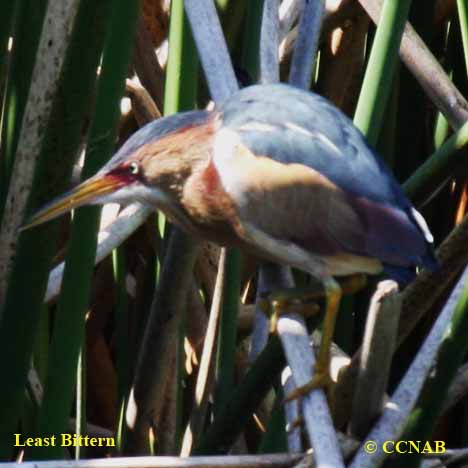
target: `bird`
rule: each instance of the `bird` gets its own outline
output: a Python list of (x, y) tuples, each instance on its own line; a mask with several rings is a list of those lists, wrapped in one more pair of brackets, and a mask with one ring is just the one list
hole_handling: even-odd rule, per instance
[(190, 234), (226, 246), (233, 246), (264, 260), (290, 266), (311, 274), (323, 284), (326, 300), (323, 336), (317, 360), (314, 387), (327, 381), (334, 325), (342, 291), (336, 277), (358, 274), (376, 275), (384, 271), (401, 283), (411, 278), (417, 268), (437, 269), (432, 236), (424, 218), (412, 205), (393, 176), (350, 119), (324, 97), (286, 84), (259, 84), (241, 89), (210, 110), (193, 110), (157, 119), (138, 130), (96, 174), (40, 209), (24, 225), (29, 228), (47, 221), (82, 205), (93, 204), (140, 202), (164, 213), (177, 225)]

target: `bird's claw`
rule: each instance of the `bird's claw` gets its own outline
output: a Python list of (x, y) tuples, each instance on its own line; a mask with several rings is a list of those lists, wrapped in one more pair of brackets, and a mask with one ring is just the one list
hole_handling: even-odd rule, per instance
[(286, 425), (286, 432), (289, 434), (293, 432), (295, 430), (302, 427), (304, 420), (303, 416), (300, 416), (298, 417)]
[(318, 389), (322, 389), (325, 391), (330, 407), (333, 407), (333, 396), (335, 383), (331, 377), (329, 370), (324, 368), (316, 364), (316, 368), (313, 376), (311, 380), (305, 384), (298, 387), (286, 396), (285, 402), (289, 402), (299, 398), (306, 396), (311, 392)]
[[(266, 294), (259, 302), (261, 310), (270, 318), (270, 332), (275, 334), (277, 327), (278, 317), (285, 314), (296, 313), (307, 319), (312, 316), (317, 314), (320, 310), (319, 305), (314, 301), (312, 302), (310, 296), (306, 297), (298, 297), (296, 291), (289, 291), (285, 292), (277, 292)], [(313, 299), (317, 299), (317, 295), (313, 295)]]

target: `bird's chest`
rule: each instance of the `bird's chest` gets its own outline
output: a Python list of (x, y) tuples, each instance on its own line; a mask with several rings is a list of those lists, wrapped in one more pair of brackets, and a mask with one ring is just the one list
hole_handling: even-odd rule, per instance
[(223, 245), (239, 245), (239, 240), (234, 227), (237, 221), (238, 215), (234, 203), (222, 186), (218, 173), (214, 165), (210, 162), (205, 168), (191, 175), (184, 187), (182, 201), (184, 208), (193, 224), (201, 236)]

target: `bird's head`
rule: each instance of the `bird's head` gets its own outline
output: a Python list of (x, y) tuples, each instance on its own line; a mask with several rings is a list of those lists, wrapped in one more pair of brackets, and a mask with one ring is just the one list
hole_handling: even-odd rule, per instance
[(76, 208), (86, 205), (100, 205), (108, 203), (126, 204), (136, 202), (140, 202), (175, 215), (177, 210), (184, 184), (193, 171), (206, 164), (210, 156), (215, 123), (207, 111), (193, 111), (160, 119), (147, 125), (133, 135), (111, 160), (96, 174), (69, 191), (53, 200), (30, 217), (21, 229), (26, 229), (44, 223)]

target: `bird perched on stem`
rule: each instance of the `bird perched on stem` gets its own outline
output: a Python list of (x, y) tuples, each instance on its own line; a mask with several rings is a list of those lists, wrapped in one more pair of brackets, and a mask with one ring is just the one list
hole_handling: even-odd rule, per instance
[(436, 263), (432, 248), (433, 239), (423, 218), (405, 197), (399, 185), (348, 118), (323, 97), (283, 84), (251, 86), (236, 93), (212, 111), (193, 111), (162, 118), (147, 125), (134, 134), (109, 162), (95, 175), (35, 213), (25, 228), (42, 223), (74, 208), (87, 204), (140, 202), (161, 210), (180, 227), (193, 234), (225, 245), (237, 246), (263, 259), (292, 266), (311, 274), (323, 282), (327, 301), (323, 338), (317, 363), (319, 376), (314, 384), (328, 375), (329, 353), (341, 291), (334, 277), (359, 273), (376, 274), (386, 269), (399, 281), (417, 267), (435, 269)]

